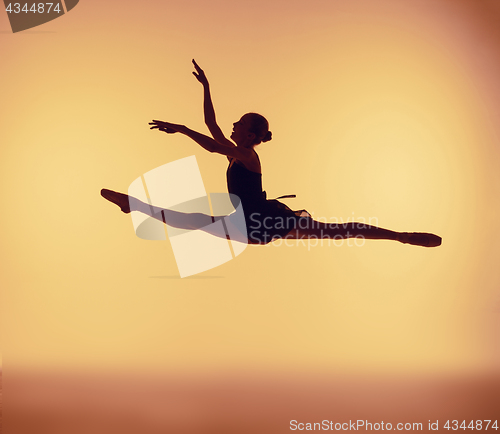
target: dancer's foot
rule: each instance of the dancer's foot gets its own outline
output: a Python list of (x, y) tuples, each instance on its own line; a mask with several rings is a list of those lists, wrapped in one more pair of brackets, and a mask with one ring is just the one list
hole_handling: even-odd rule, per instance
[(408, 244), (421, 246), (426, 247), (435, 247), (440, 246), (442, 242), (442, 238), (433, 234), (425, 233), (411, 233), (403, 232), (398, 234), (397, 240), (403, 243)]
[(131, 211), (129, 201), (129, 196), (124, 194), (105, 189), (101, 189), (101, 194), (104, 198), (115, 204), (119, 206), (124, 213), (130, 213)]

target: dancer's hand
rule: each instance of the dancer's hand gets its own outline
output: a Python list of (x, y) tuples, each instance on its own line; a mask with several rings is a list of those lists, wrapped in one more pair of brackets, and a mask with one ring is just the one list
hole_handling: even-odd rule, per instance
[(192, 61), (194, 66), (196, 70), (197, 71), (192, 73), (203, 86), (207, 86), (209, 85), (208, 80), (204, 72), (199, 66), (194, 59)]
[(157, 120), (153, 120), (153, 122), (150, 122), (149, 125), (154, 125), (149, 129), (157, 129), (160, 131), (165, 132), (171, 134), (178, 132), (180, 132), (184, 126), (167, 122)]

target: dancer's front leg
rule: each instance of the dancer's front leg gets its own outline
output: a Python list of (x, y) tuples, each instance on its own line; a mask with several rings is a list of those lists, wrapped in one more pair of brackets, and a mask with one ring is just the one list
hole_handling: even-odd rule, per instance
[(305, 217), (298, 220), (296, 227), (288, 235), (292, 238), (302, 239), (306, 238), (327, 239), (345, 239), (357, 237), (363, 237), (367, 239), (374, 239), (397, 240), (399, 232), (397, 232), (365, 224), (365, 223), (352, 222), (340, 224), (338, 223), (327, 223), (314, 220), (310, 218)]
[(428, 247), (435, 247), (441, 245), (442, 240), (441, 237), (427, 233), (416, 233), (398, 232), (357, 222), (343, 223), (344, 224), (319, 222), (309, 218), (303, 218), (297, 221), (296, 227), (289, 232), (286, 237), (293, 239), (306, 239), (310, 238), (317, 239), (345, 239), (357, 237), (362, 237), (366, 239), (394, 240), (404, 243)]

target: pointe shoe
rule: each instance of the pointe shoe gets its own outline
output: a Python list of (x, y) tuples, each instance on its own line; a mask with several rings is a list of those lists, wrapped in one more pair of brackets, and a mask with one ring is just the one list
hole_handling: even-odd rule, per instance
[(104, 198), (117, 205), (121, 208), (122, 212), (127, 213), (131, 212), (129, 201), (129, 196), (121, 193), (116, 192), (106, 189), (102, 189), (101, 194)]
[(403, 243), (408, 244), (421, 246), (426, 247), (435, 247), (440, 246), (442, 242), (442, 238), (433, 234), (425, 233), (410, 233), (404, 232), (399, 234), (397, 240)]

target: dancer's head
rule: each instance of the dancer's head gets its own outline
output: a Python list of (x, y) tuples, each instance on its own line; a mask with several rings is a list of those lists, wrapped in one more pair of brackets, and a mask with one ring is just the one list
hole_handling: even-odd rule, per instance
[(269, 130), (269, 125), (267, 120), (262, 115), (255, 113), (248, 113), (243, 115), (241, 119), (233, 124), (234, 128), (231, 137), (239, 146), (252, 147), (261, 143), (271, 140), (272, 134)]

